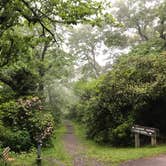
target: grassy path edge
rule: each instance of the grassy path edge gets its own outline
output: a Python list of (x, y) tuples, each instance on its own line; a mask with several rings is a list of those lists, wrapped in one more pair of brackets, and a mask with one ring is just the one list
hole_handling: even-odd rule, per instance
[(156, 156), (162, 154), (166, 154), (166, 145), (159, 145), (155, 147), (147, 146), (139, 148), (130, 147), (122, 148), (117, 148), (109, 146), (103, 145), (99, 145), (96, 143), (90, 140), (86, 139), (85, 129), (84, 126), (79, 124), (75, 122), (73, 122), (73, 124), (75, 131), (76, 136), (80, 139), (81, 143), (85, 145), (87, 150), (87, 156), (100, 160), (112, 163), (111, 166), (114, 165), (118, 165), (123, 162), (126, 161), (133, 160), (141, 158)]

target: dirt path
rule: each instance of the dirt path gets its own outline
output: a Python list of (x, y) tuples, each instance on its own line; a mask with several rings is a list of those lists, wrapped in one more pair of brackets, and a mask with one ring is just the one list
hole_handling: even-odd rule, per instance
[[(83, 147), (77, 138), (74, 134), (74, 130), (72, 125), (69, 121), (65, 121), (65, 125), (67, 129), (67, 131), (63, 138), (64, 142), (65, 148), (69, 154), (73, 157), (73, 166), (111, 166), (111, 164), (107, 164), (96, 160), (97, 159), (88, 158), (86, 155), (86, 147)], [(166, 155), (159, 155), (161, 156), (145, 158), (134, 160), (128, 161), (121, 164), (119, 165), (122, 166), (166, 166)]]
[(135, 160), (129, 161), (122, 164), (119, 166), (166, 166), (166, 155), (159, 155), (161, 156), (153, 157), (146, 158)]
[(73, 166), (105, 166), (105, 164), (96, 160), (97, 159), (88, 158), (85, 154), (86, 148), (82, 146), (74, 134), (74, 130), (72, 125), (69, 121), (65, 121), (65, 125), (67, 129), (67, 131), (65, 135), (64, 136), (64, 142), (65, 148), (69, 154), (73, 157)]

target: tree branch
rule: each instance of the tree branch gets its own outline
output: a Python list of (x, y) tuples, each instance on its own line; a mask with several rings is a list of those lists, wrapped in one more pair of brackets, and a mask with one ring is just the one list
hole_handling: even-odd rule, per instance
[(136, 21), (136, 23), (137, 29), (139, 34), (142, 39), (142, 40), (147, 41), (148, 39), (148, 37), (144, 34), (143, 33), (141, 29), (140, 25), (138, 21)]

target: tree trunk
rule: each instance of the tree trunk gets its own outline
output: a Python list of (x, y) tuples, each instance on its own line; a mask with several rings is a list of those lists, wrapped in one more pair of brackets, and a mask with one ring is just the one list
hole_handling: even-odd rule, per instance
[(160, 28), (159, 32), (160, 36), (161, 39), (166, 40), (166, 34), (164, 34), (165, 29), (164, 26), (165, 20), (161, 19), (160, 24)]
[(142, 31), (140, 24), (137, 22), (136, 23), (137, 28), (138, 32), (138, 33), (143, 41), (147, 41), (148, 39), (148, 38)]
[(41, 54), (40, 59), (42, 63), (42, 64), (39, 68), (39, 74), (40, 78), (39, 87), (39, 93), (42, 97), (44, 94), (44, 80), (43, 80), (45, 75), (45, 71), (46, 72), (44, 68), (43, 63), (45, 59), (45, 55), (47, 50), (49, 46), (49, 44), (50, 43), (46, 42), (44, 43), (44, 47)]

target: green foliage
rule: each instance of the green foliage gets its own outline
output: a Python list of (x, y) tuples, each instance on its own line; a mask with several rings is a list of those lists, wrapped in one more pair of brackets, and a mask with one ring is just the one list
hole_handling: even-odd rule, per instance
[(29, 150), (31, 146), (32, 146), (36, 145), (39, 140), (42, 140), (44, 145), (47, 143), (50, 138), (52, 134), (54, 125), (54, 121), (52, 115), (49, 113), (44, 111), (42, 106), (41, 101), (38, 97), (27, 97), (25, 98), (21, 98), (16, 101), (15, 100), (4, 103), (0, 105), (1, 122), (1, 126), (3, 131), (5, 131), (1, 133), (1, 143), (3, 147), (8, 146), (9, 146), (15, 151)]
[(10, 87), (2, 83), (1, 85), (0, 83), (0, 103), (1, 103), (5, 102), (14, 98), (16, 94), (12, 91)]
[(4, 32), (2, 36), (0, 35), (1, 36), (0, 41), (0, 51), (1, 49), (0, 58), (1, 59), (0, 66), (2, 67), (6, 65), (10, 65), (14, 62), (21, 58), (23, 59), (24, 56), (25, 60), (28, 58), (30, 58), (30, 53), (32, 52), (32, 48), (30, 47), (33, 40), (31, 35), (27, 36), (21, 31), (20, 32), (18, 28), (14, 28), (16, 29), (9, 29)]
[(77, 120), (84, 122), (87, 128), (87, 136), (93, 139), (97, 142), (108, 142), (114, 145), (127, 145), (131, 144), (131, 135), (130, 129), (133, 124), (138, 124), (153, 127), (159, 128), (161, 132), (161, 135), (166, 135), (165, 126), (166, 125), (164, 117), (166, 115), (164, 111), (166, 107), (165, 103), (166, 97), (165, 98), (166, 88), (165, 84), (166, 78), (166, 57), (165, 53), (158, 55), (159, 54), (139, 55), (125, 55), (118, 58), (113, 66), (112, 70), (107, 74), (96, 84), (96, 82), (92, 82), (94, 86), (89, 85), (89, 87), (94, 87), (91, 89), (83, 89), (84, 93), (80, 94), (81, 99), (78, 105), (74, 109), (74, 116), (80, 117)]
[(113, 166), (119, 166), (122, 162), (142, 158), (153, 156), (158, 156), (156, 155), (162, 154), (166, 152), (166, 145), (161, 145), (153, 147), (148, 146), (139, 148), (131, 147), (126, 147), (120, 148), (114, 147), (107, 145), (100, 145), (91, 140), (86, 139), (85, 134), (86, 136), (86, 129), (84, 125), (81, 125), (77, 123), (74, 123), (75, 134), (79, 139), (80, 137), (80, 141), (87, 150), (86, 153), (87, 157), (92, 158), (94, 158), (100, 161), (106, 161), (107, 164)]
[[(40, 94), (42, 99), (44, 95), (44, 91), (48, 85), (53, 84), (53, 80), (57, 79), (60, 81), (67, 77), (71, 71), (73, 66), (73, 56), (64, 52), (59, 46), (62, 45), (61, 36), (59, 35), (62, 25), (74, 25), (78, 23), (89, 23), (93, 25), (99, 25), (104, 21), (114, 22), (111, 15), (103, 13), (105, 3), (100, 2), (79, 0), (78, 1), (48, 0), (43, 1), (41, 0), (8, 0), (4, 1), (0, 1), (0, 89), (0, 111), (2, 126), (8, 131), (4, 136), (2, 140), (2, 145), (6, 146), (7, 143), (11, 144), (13, 150), (17, 151), (28, 150), (33, 145), (40, 140), (45, 141), (42, 143), (46, 144), (52, 135), (55, 118), (58, 122), (59, 117), (59, 113), (54, 115), (54, 120), (50, 110), (44, 110), (41, 101), (38, 97), (33, 97)], [(59, 109), (60, 106), (56, 103), (52, 104), (49, 109)], [(24, 147), (27, 142), (28, 147)], [(29, 139), (32, 143), (29, 144)], [(65, 39), (67, 37), (63, 34)], [(45, 103), (44, 98), (42, 102)], [(62, 104), (59, 100), (58, 102)]]
[(121, 34), (121, 32), (117, 31), (110, 32), (108, 29), (104, 34), (105, 39), (104, 40), (106, 46), (111, 47), (122, 47), (126, 46), (127, 42), (127, 38), (126, 36)]
[[(104, 7), (104, 3), (92, 1), (86, 1), (82, 0), (76, 1), (68, 1), (58, 0), (54, 1), (50, 0), (43, 1), (39, 0), (35, 1), (25, 0), (21, 1), (15, 0), (9, 0), (7, 1), (2, 1), (0, 4), (0, 65), (2, 67), (2, 73), (0, 73), (0, 81), (10, 86), (4, 77), (3, 73), (6, 67), (8, 68), (12, 66), (16, 65), (20, 67), (20, 64), (26, 66), (30, 69), (34, 67), (36, 72), (38, 73), (40, 77), (39, 90), (41, 95), (43, 95), (44, 84), (45, 78), (43, 78), (46, 74), (48, 75), (54, 73), (54, 77), (61, 78), (61, 75), (67, 75), (70, 70), (68, 67), (69, 60), (72, 56), (59, 49), (59, 45), (62, 44), (61, 35), (57, 29), (61, 29), (62, 25), (71, 25), (79, 23), (89, 23), (94, 25), (99, 24), (103, 21), (105, 21), (106, 14), (103, 14)], [(14, 87), (14, 90), (19, 90), (26, 91), (27, 85), (24, 87)], [(25, 84), (29, 80), (33, 81), (33, 75), (30, 80), (28, 75), (28, 80), (23, 81), (21, 84)], [(111, 22), (113, 21), (112, 17), (107, 13), (107, 17), (109, 16)], [(25, 76), (28, 73), (24, 72)], [(45, 56), (48, 54), (49, 58)]]
[(29, 70), (24, 68), (22, 68), (14, 72), (12, 76), (11, 76), (13, 84), (14, 84), (13, 90), (18, 93), (19, 96), (28, 95), (32, 95), (37, 91), (37, 87), (38, 79), (37, 75), (36, 75)]
[(10, 67), (6, 69), (1, 70), (0, 73), (0, 80), (4, 83), (4, 87), (3, 85), (1, 93), (3, 94), (5, 89), (5, 85), (7, 85), (6, 90), (10, 91), (7, 93), (13, 94), (13, 97), (17, 97), (29, 95), (33, 95), (33, 94), (37, 93), (38, 84), (39, 82), (39, 78), (37, 74), (31, 69), (26, 68), (28, 67), (23, 67), (21, 66), (17, 68), (17, 67), (13, 65), (13, 67)]
[(30, 117), (29, 123), (30, 127), (29, 125), (29, 130), (34, 141), (36, 143), (40, 140), (44, 141), (43, 142), (43, 145), (47, 145), (46, 144), (50, 139), (53, 132), (54, 124), (54, 119), (52, 115), (53, 114), (47, 113), (43, 113), (37, 112), (39, 113), (35, 113), (35, 114), (31, 119)]
[(1, 146), (4, 147), (10, 146), (10, 148), (14, 151), (18, 152), (23, 151), (27, 151), (31, 148), (32, 144), (30, 137), (30, 134), (25, 130), (14, 130), (12, 131), (11, 129), (7, 128), (2, 125), (0, 127), (1, 130), (0, 139)]
[(166, 41), (162, 39), (154, 39), (150, 40), (146, 42), (144, 42), (134, 47), (129, 54), (132, 55), (143, 55), (156, 54), (160, 54), (161, 52), (166, 50)]
[(18, 123), (19, 122), (20, 122), (21, 117), (18, 116), (19, 113), (18, 112), (19, 108), (16, 102), (14, 101), (10, 101), (5, 103), (4, 103), (0, 105), (1, 115), (1, 120), (6, 124), (4, 125), (11, 126), (12, 126)]
[[(127, 121), (123, 123), (116, 128), (111, 131), (111, 128), (109, 134), (111, 135), (109, 135), (110, 141), (113, 145), (120, 146), (122, 146), (131, 145), (132, 141), (131, 132), (131, 128), (133, 124), (133, 122), (131, 122)], [(129, 140), (130, 138), (130, 142)]]

